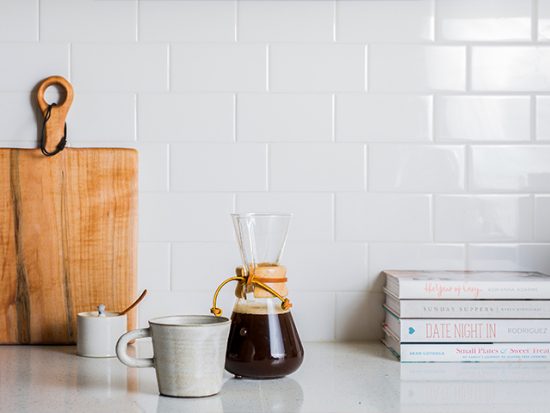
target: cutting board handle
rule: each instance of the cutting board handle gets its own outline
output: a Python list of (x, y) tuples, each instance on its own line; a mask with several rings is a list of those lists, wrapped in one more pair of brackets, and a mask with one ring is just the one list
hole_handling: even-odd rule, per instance
[[(37, 96), (38, 104), (43, 115), (46, 116), (48, 111), (50, 111), (49, 119), (44, 123), (42, 149), (45, 154), (51, 153), (52, 154), (57, 152), (60, 142), (64, 139), (66, 130), (65, 125), (67, 115), (73, 100), (73, 88), (69, 81), (60, 76), (52, 76), (43, 80), (38, 87)], [(63, 89), (65, 95), (63, 101), (58, 104), (51, 106), (47, 103), (44, 96), (46, 89), (53, 85), (58, 85)]]

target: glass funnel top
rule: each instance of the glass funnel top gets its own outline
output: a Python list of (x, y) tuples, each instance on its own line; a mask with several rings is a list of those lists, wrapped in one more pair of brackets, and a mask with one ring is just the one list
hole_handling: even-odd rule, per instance
[(265, 264), (278, 265), (286, 242), (290, 221), (293, 214), (274, 214), (252, 213), (246, 213), (244, 214), (231, 214), (242, 258), (245, 271), (248, 272), (250, 268), (255, 268), (260, 264)]

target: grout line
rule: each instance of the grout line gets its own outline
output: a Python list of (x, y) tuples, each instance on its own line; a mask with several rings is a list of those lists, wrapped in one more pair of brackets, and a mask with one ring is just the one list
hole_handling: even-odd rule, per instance
[(42, 7), (41, 0), (37, 0), (37, 41), (40, 42), (41, 40), (41, 23)]
[(239, 14), (239, 3), (238, 1), (234, 1), (234, 42), (238, 42), (238, 32)]
[(333, 0), (333, 12), (332, 31), (332, 41), (335, 42), (337, 41), (337, 0)]
[(433, 10), (432, 17), (433, 17), (432, 26), (433, 43), (439, 43), (440, 33), (439, 27), (438, 8), (438, 2), (437, 0), (433, 0), (432, 5), (432, 12)]
[(531, 16), (531, 39), (534, 43), (538, 41), (538, 9), (538, 1), (536, 0), (532, 0), (531, 3), (531, 9), (532, 7)]
[(136, 2), (136, 21), (135, 34), (135, 38), (136, 42), (139, 42), (140, 38), (139, 37), (140, 17), (140, 1), (138, 0)]

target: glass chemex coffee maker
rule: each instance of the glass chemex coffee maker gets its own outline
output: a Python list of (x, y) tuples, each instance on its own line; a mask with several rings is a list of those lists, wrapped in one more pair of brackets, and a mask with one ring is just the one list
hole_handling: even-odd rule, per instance
[(267, 214), (249, 213), (245, 214), (231, 214), (244, 266), (236, 268), (236, 276), (227, 279), (221, 283), (215, 292), (211, 312), (218, 317), (222, 312), (216, 305), (217, 296), (224, 285), (232, 281), (238, 281), (235, 292), (236, 301), (234, 306), (226, 356), (226, 370), (238, 377), (263, 379), (283, 377), (297, 370), (303, 361), (304, 351), (290, 311), (292, 304), (287, 297), (286, 268), (279, 264), (286, 240), (292, 214)]

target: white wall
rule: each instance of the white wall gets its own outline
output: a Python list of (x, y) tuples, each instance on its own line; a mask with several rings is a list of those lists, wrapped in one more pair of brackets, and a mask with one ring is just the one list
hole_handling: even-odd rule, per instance
[[(286, 255), (294, 312), (304, 340), (373, 339), (380, 335), (381, 270), (385, 268), (428, 269), (522, 269), (550, 271), (550, 42), (550, 0), (327, 1), (208, 1), (0, 0), (0, 141), (5, 146), (32, 146), (37, 133), (29, 98), (31, 89), (45, 76), (58, 73), (71, 79), (77, 94), (69, 120), (69, 138), (72, 146), (101, 145), (136, 146), (141, 152), (140, 249), (139, 286), (152, 292), (139, 311), (142, 319), (167, 313), (208, 312), (212, 290), (239, 262), (228, 214), (233, 211), (290, 211), (295, 213)], [(231, 311), (232, 287), (223, 292), (226, 312)]]

